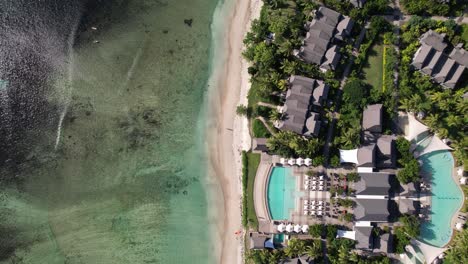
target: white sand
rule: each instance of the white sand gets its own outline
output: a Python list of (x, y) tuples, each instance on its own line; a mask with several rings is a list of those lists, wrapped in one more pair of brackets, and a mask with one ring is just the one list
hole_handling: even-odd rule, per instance
[[(214, 237), (220, 241), (219, 248), (215, 249), (218, 263), (243, 263), (243, 236), (246, 231), (242, 229), (241, 220), (241, 206), (242, 194), (241, 173), (242, 169), (241, 158), (241, 150), (249, 150), (251, 141), (249, 133), (247, 118), (236, 116), (236, 107), (240, 104), (247, 105), (247, 94), (250, 87), (249, 76), (247, 72), (248, 64), (242, 57), (243, 41), (244, 35), (250, 27), (250, 22), (259, 16), (261, 5), (261, 0), (237, 0), (233, 5), (226, 19), (225, 30), (220, 38), (224, 41), (220, 49), (225, 51), (224, 55), (214, 57), (223, 59), (214, 66), (216, 71), (209, 82), (217, 88), (210, 91), (209, 100), (207, 139), (209, 165), (209, 171), (212, 176), (211, 180), (221, 186), (222, 196), (211, 198), (215, 207), (220, 208), (216, 221), (218, 225), (218, 232)], [(239, 230), (243, 230), (240, 235), (234, 234)]]

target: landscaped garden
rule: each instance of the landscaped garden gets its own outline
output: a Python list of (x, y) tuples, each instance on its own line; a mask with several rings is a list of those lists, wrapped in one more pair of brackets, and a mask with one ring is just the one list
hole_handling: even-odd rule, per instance
[(381, 40), (376, 42), (368, 52), (368, 59), (363, 68), (364, 81), (373, 87), (377, 89), (381, 89), (383, 84), (383, 62), (384, 46)]
[(253, 189), (256, 172), (260, 162), (260, 154), (252, 153), (243, 151), (242, 155), (242, 159), (243, 167), (242, 176), (243, 194), (244, 192), (243, 199), (242, 224), (246, 227), (248, 226), (255, 230), (259, 229), (258, 228), (258, 221), (255, 210), (254, 204)]

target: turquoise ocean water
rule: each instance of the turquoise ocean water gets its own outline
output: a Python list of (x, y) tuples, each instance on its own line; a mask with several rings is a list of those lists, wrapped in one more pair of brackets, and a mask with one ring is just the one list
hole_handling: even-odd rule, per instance
[(206, 176), (203, 142), (204, 104), (213, 57), (211, 23), (218, 0), (204, 0), (52, 1), (1, 1), (0, 79), (3, 87), (0, 91), (1, 145), (0, 174), (0, 263), (214, 263), (214, 247), (208, 215), (210, 211), (205, 183)]

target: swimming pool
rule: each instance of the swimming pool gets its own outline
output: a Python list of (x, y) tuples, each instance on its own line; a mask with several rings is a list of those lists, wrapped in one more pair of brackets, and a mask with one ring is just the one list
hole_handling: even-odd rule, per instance
[(452, 177), (452, 173), (454, 162), (452, 155), (449, 151), (444, 150), (429, 153), (424, 155), (419, 158), (423, 163), (422, 168), (422, 172), (432, 177), (431, 220), (422, 224), (420, 238), (427, 243), (438, 247), (442, 247), (449, 242), (452, 234), (451, 221), (453, 215), (459, 208), (462, 202), (462, 194), (459, 188), (454, 181)]
[(294, 205), (296, 193), (296, 180), (292, 173), (292, 169), (283, 167), (273, 167), (271, 171), (268, 183), (267, 192), (267, 201), (271, 219), (274, 220), (287, 220), (290, 216), (290, 211), (294, 209)]

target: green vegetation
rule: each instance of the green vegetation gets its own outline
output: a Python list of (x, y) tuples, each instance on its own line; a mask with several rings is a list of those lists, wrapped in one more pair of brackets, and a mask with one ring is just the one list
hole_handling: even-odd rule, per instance
[(448, 1), (448, 3), (438, 0), (402, 0), (401, 3), (406, 11), (407, 13), (417, 15), (442, 16), (455, 15), (459, 15), (467, 6), (467, 4), (462, 4), (463, 1)]
[(466, 48), (464, 49), (468, 49), (468, 24), (464, 24), (462, 25), (461, 26), (461, 40), (465, 43), (464, 47)]
[(257, 138), (261, 138), (270, 137), (271, 134), (270, 134), (268, 130), (260, 120), (256, 119), (255, 118), (252, 122), (252, 126), (253, 136)]
[(353, 182), (357, 182), (360, 178), (358, 173), (354, 172), (352, 173), (348, 173), (346, 176), (347, 181)]
[(309, 234), (313, 237), (317, 237), (317, 238), (322, 236), (325, 226), (322, 224), (315, 224), (311, 226), (310, 226), (309, 230)]
[(460, 232), (456, 232), (455, 237), (454, 235), (453, 241), (448, 251), (445, 252), (446, 256), (443, 262), (449, 264), (468, 263), (468, 229), (466, 228)]
[(376, 89), (381, 89), (383, 82), (383, 53), (384, 47), (382, 42), (378, 42), (373, 45), (369, 52), (368, 58), (367, 62), (363, 68), (363, 74), (365, 78), (365, 82), (371, 86)]
[(354, 201), (350, 199), (344, 199), (338, 198), (337, 201), (338, 205), (339, 205), (346, 208), (352, 208), (354, 205)]
[(419, 170), (420, 170), (418, 162), (413, 156), (410, 151), (411, 143), (403, 137), (398, 137), (396, 141), (396, 146), (398, 153), (397, 157), (398, 165), (403, 168), (399, 170), (397, 174), (397, 179), (402, 183), (416, 182), (420, 179), (419, 174)]
[(395, 241), (394, 239), (396, 253), (403, 253), (405, 246), (409, 244), (411, 238), (415, 238), (419, 236), (420, 230), (420, 223), (416, 216), (412, 215), (404, 215), (399, 218), (399, 222), (403, 225), (401, 226), (395, 227), (394, 231), (395, 235)]
[(249, 250), (246, 254), (246, 263), (259, 264), (280, 263), (281, 260), (285, 258), (285, 254), (283, 250), (270, 250), (264, 249), (262, 250)]
[(307, 254), (310, 258), (315, 259), (322, 257), (322, 245), (320, 240), (304, 240), (293, 238), (288, 241), (288, 246), (282, 250), (251, 250), (247, 252), (247, 263), (262, 264), (276, 263), (280, 263), (287, 258), (292, 258), (296, 257), (300, 255)]
[(468, 91), (468, 87), (462, 87), (454, 89), (443, 89), (440, 85), (432, 83), (429, 77), (424, 75), (417, 71), (414, 71), (410, 65), (414, 54), (420, 44), (418, 40), (421, 35), (431, 29), (441, 33), (446, 33), (449, 43), (455, 44), (461, 41), (461, 37), (456, 34), (456, 24), (453, 20), (443, 21), (436, 21), (415, 16), (413, 16), (407, 24), (402, 29), (403, 32), (401, 36), (402, 46), (400, 66), (399, 101), (400, 109), (414, 113), (423, 113), (425, 117), (422, 121), (430, 128), (431, 132), (435, 133), (442, 138), (449, 138), (452, 142), (451, 146), (454, 150), (453, 154), (458, 164), (466, 163), (467, 159), (468, 140), (464, 128), (466, 121), (465, 115), (468, 110), (468, 101), (464, 100), (462, 96)]
[(252, 228), (256, 230), (258, 229), (258, 220), (256, 214), (254, 205), (253, 190), (254, 183), (256, 172), (260, 162), (260, 154), (250, 153), (243, 151), (242, 154), (242, 160), (243, 166), (242, 173), (243, 197), (242, 204), (243, 202), (242, 211), (242, 223), (244, 227), (250, 226)]
[[(461, 212), (465, 212), (464, 213), (468, 212), (468, 200), (466, 199), (465, 198), (464, 203), (461, 209)], [(468, 186), (466, 185), (460, 185), (463, 191), (465, 197), (468, 198)]]
[(316, 138), (306, 139), (301, 136), (290, 131), (281, 131), (271, 136), (267, 141), (267, 146), (272, 152), (276, 153), (285, 157), (293, 157), (297, 156), (308, 157), (315, 157), (323, 144), (320, 140)]
[(333, 0), (324, 0), (323, 3), (327, 6), (343, 14), (350, 16), (354, 21), (363, 22), (370, 17), (374, 16), (373, 15), (385, 13), (389, 8), (388, 3), (389, 5), (389, 0), (367, 0), (363, 8), (355, 8), (349, 1)]

